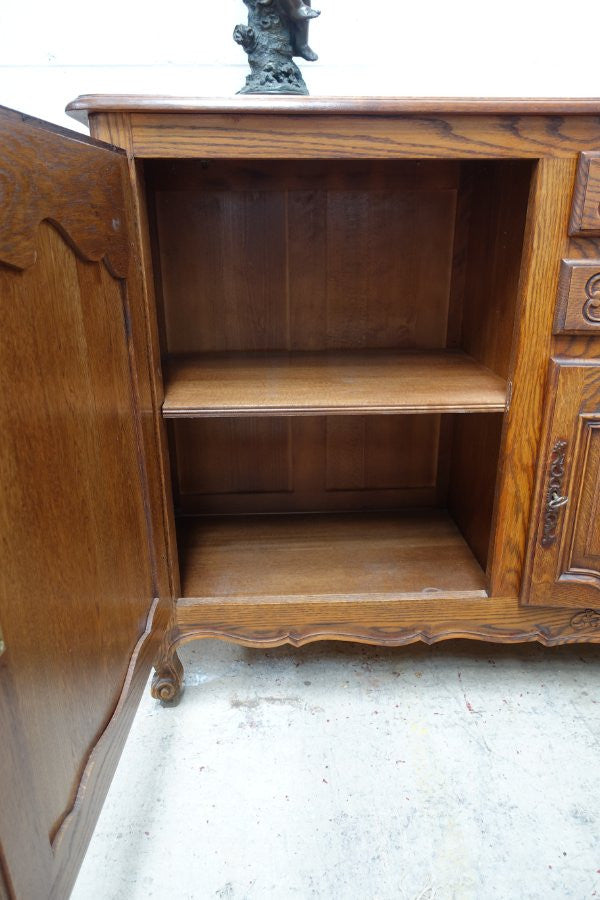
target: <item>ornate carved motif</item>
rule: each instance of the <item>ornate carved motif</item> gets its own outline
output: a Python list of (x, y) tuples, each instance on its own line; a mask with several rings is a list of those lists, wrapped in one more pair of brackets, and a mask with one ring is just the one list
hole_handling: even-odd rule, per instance
[(182, 685), (183, 668), (176, 651), (180, 646), (196, 640), (215, 639), (231, 642), (247, 647), (262, 649), (289, 645), (299, 648), (318, 641), (340, 641), (388, 647), (398, 647), (420, 642), (430, 645), (450, 639), (466, 638), (496, 643), (516, 643), (536, 641), (546, 646), (553, 646), (574, 641), (573, 631), (581, 631), (587, 628), (597, 630), (598, 634), (575, 638), (582, 641), (600, 642), (600, 612), (590, 609), (575, 615), (567, 625), (564, 619), (564, 610), (547, 611), (542, 624), (539, 620), (537, 611), (524, 610), (515, 603), (514, 607), (509, 603), (496, 620), (485, 622), (477, 617), (469, 620), (447, 620), (434, 623), (418, 622), (403, 627), (396, 625), (363, 625), (355, 622), (268, 627), (247, 625), (241, 626), (222, 624), (186, 625), (171, 632), (159, 662), (152, 686), (152, 696), (164, 702), (176, 700)]
[(562, 482), (564, 477), (567, 442), (559, 439), (554, 445), (550, 465), (550, 474), (547, 491), (543, 531), (541, 542), (542, 547), (547, 548), (551, 547), (556, 541), (560, 509), (567, 504), (569, 498), (561, 495)]
[(571, 627), (577, 630), (582, 630), (587, 628), (594, 629), (600, 629), (600, 611), (593, 609), (587, 609), (573, 616), (570, 623)]
[(308, 45), (308, 30), (310, 20), (321, 14), (311, 8), (311, 0), (243, 0), (248, 8), (248, 25), (237, 25), (233, 35), (234, 39), (247, 53), (251, 71), (240, 93), (308, 94), (308, 90), (298, 67), (293, 61), (294, 55), (310, 61), (316, 60), (317, 56)]
[(583, 315), (586, 320), (593, 324), (600, 324), (600, 272), (590, 278), (586, 284), (585, 288), (585, 292), (587, 299), (583, 307)]
[(554, 329), (555, 334), (597, 333), (600, 326), (600, 258), (579, 260), (563, 259), (561, 264)]
[(355, 623), (345, 623), (318, 625), (282, 626), (270, 628), (262, 627), (226, 625), (207, 625), (189, 626), (181, 631), (176, 639), (176, 646), (203, 639), (218, 639), (257, 649), (273, 648), (288, 645), (299, 648), (318, 641), (339, 641), (387, 647), (398, 647), (420, 642), (429, 645), (450, 639), (473, 639), (496, 643), (516, 643), (536, 641), (546, 646), (560, 645), (573, 639), (573, 629), (578, 630), (576, 625), (564, 623), (564, 610), (557, 610), (544, 618), (544, 624), (540, 623), (535, 612), (525, 612), (520, 608), (495, 622), (471, 621), (445, 621), (434, 624), (422, 622), (405, 627), (397, 626), (368, 626)]

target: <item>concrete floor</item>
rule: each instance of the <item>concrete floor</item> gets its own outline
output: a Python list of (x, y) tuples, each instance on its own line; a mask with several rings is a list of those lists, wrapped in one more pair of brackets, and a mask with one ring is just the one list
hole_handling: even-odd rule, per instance
[(336, 900), (451, 900), (505, 900), (600, 897), (600, 647), (575, 646), (549, 650), (533, 645), (516, 647), (452, 642), (427, 648), (420, 645), (392, 650), (340, 644), (317, 644), (298, 650), (252, 651), (216, 642), (200, 642), (183, 649), (188, 686), (178, 707), (164, 708), (145, 695), (73, 895), (74, 900), (203, 900), (207, 898), (332, 898)]

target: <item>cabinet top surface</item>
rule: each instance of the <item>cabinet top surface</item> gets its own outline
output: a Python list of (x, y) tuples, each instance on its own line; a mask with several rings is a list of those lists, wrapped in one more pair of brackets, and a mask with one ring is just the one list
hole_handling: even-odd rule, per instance
[(585, 115), (600, 116), (600, 98), (468, 98), (316, 97), (265, 95), (201, 98), (152, 95), (113, 95), (92, 94), (79, 96), (66, 107), (67, 114), (86, 124), (89, 114), (112, 113), (182, 113), (324, 115), (389, 116), (507, 115), (527, 116), (544, 115)]

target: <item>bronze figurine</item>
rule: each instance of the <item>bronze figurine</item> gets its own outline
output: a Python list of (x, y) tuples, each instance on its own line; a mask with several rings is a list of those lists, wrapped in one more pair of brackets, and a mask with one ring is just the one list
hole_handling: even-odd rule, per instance
[(308, 94), (308, 90), (298, 66), (293, 61), (294, 56), (313, 62), (318, 58), (307, 42), (310, 20), (320, 15), (319, 11), (312, 9), (310, 0), (243, 0), (248, 8), (248, 26), (238, 25), (234, 31), (234, 39), (247, 53), (251, 71), (240, 93), (261, 93)]

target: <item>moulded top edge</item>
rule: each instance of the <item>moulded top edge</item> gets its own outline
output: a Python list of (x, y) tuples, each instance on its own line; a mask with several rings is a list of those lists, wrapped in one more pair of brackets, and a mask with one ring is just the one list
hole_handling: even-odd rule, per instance
[(134, 113), (228, 113), (340, 115), (387, 116), (411, 115), (415, 116), (430, 115), (587, 115), (600, 116), (600, 98), (499, 98), (353, 97), (325, 97), (282, 95), (252, 95), (208, 98), (149, 95), (129, 95), (90, 94), (79, 96), (66, 106), (66, 113), (87, 125), (88, 114), (113, 112)]

